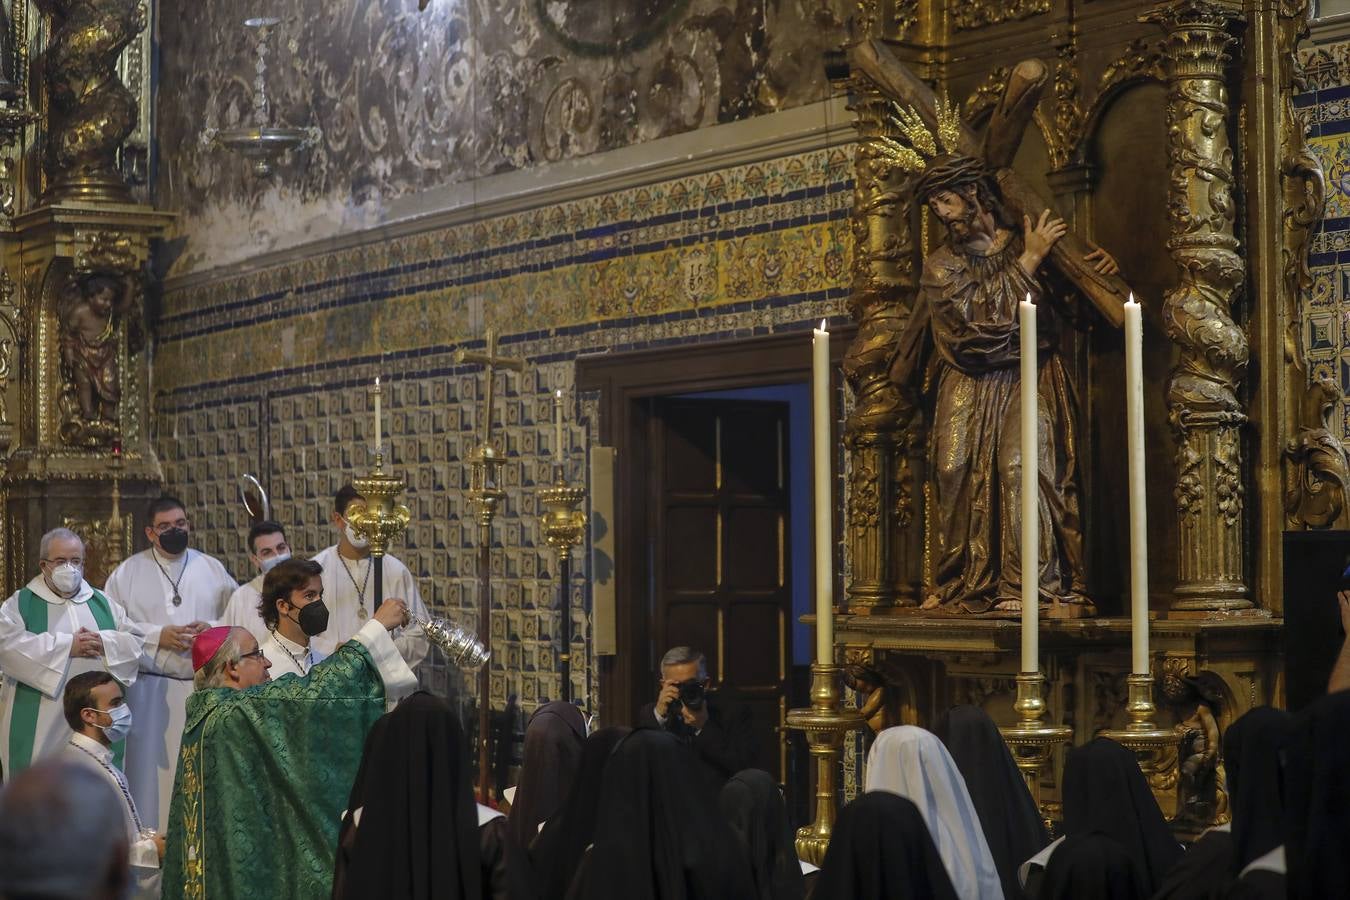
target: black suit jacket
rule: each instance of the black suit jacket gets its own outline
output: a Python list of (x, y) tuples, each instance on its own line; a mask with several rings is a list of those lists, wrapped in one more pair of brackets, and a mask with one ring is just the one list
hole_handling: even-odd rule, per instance
[(756, 749), (749, 709), (743, 705), (731, 703), (709, 693), (706, 700), (709, 717), (705, 726), (698, 734), (681, 722), (677, 728), (672, 729), (655, 715), (655, 703), (647, 703), (640, 711), (635, 727), (669, 730), (690, 747), (699, 758), (711, 784), (719, 789), (731, 776), (755, 764)]

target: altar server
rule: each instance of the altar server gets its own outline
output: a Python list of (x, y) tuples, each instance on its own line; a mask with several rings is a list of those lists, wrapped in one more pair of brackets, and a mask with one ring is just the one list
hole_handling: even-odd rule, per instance
[[(338, 542), (317, 554), (313, 559), (323, 567), (324, 598), (330, 613), (327, 630), (312, 639), (312, 646), (319, 652), (329, 654), (354, 635), (374, 612), (373, 565), (368, 541), (358, 535), (345, 517), (351, 504), (363, 500), (351, 485), (346, 485), (336, 493), (332, 521), (339, 534)], [(428, 616), (415, 580), (405, 564), (391, 554), (383, 556), (383, 596), (404, 598), (414, 618)], [(420, 627), (414, 623), (395, 632), (394, 641), (404, 659), (415, 670), (429, 652), (429, 644)]]
[(881, 731), (868, 754), (865, 785), (867, 791), (885, 790), (911, 800), (922, 815), (958, 895), (963, 900), (999, 900), (1004, 897), (1001, 882), (979, 819), (963, 778), (942, 742), (932, 733), (914, 726), (898, 726)]
[(272, 664), (270, 675), (274, 680), (288, 673), (302, 677), (308, 674), (313, 666), (327, 657), (311, 646), (312, 636), (326, 629), (329, 615), (323, 596), (320, 566), (312, 560), (285, 560), (269, 572), (263, 584), (261, 606), (262, 618), (268, 630), (258, 644)]
[(62, 709), (62, 693), (68, 678), (90, 670), (105, 670), (124, 683), (135, 682), (144, 640), (118, 602), (93, 589), (83, 578), (84, 546), (79, 536), (64, 527), (45, 533), (40, 542), (40, 573), (0, 606), (0, 670), (5, 674), (0, 685), (0, 765), (7, 780), (38, 759), (60, 752), (70, 734)]
[(259, 573), (252, 580), (239, 586), (229, 599), (220, 624), (247, 628), (260, 643), (265, 643), (269, 635), (269, 630), (260, 612), (264, 577), (272, 568), (291, 557), (290, 549), (283, 527), (275, 521), (262, 521), (251, 528), (247, 537), (249, 560)]
[(123, 687), (107, 672), (85, 672), (70, 679), (63, 694), (64, 717), (72, 732), (62, 754), (64, 760), (95, 773), (117, 792), (123, 810), (129, 851), (132, 890), (129, 896), (135, 900), (160, 900), (160, 864), (165, 848), (164, 836), (154, 833), (142, 820), (131, 796), (124, 775), (113, 757), (112, 744), (123, 740), (133, 720), (132, 712), (125, 702)]
[(107, 592), (127, 605), (127, 616), (145, 632), (145, 651), (141, 659), (140, 676), (128, 691), (127, 701), (137, 712), (135, 724), (127, 741), (126, 773), (135, 802), (143, 818), (161, 832), (165, 830), (176, 762), (185, 720), (185, 703), (192, 690), (191, 639), (219, 619), (230, 596), (238, 586), (217, 559), (189, 547), (192, 526), (181, 500), (166, 496), (153, 501), (147, 509), (145, 534), (152, 547), (128, 558), (108, 577)]

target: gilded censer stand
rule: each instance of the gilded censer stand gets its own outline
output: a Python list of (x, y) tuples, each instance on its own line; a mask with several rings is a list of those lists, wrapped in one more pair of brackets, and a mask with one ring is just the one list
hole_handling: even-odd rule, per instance
[(568, 486), (565, 478), (563, 464), (554, 465), (554, 481), (552, 486), (539, 491), (538, 496), (543, 512), (540, 517), (545, 542), (556, 551), (558, 556), (560, 625), (559, 639), (561, 647), (558, 659), (561, 677), (561, 700), (572, 702), (571, 663), (572, 636), (571, 571), (571, 551), (582, 541), (587, 520), (586, 514), (579, 508), (586, 498), (584, 488)]
[(1049, 764), (1056, 748), (1070, 742), (1073, 736), (1070, 727), (1047, 724), (1041, 721), (1048, 709), (1044, 699), (1045, 677), (1040, 671), (1016, 674), (1016, 698), (1013, 709), (1020, 715), (1017, 724), (999, 730), (1026, 782), (1032, 797), (1043, 818), (1047, 816), (1041, 802), (1040, 782), (1042, 772)]
[(790, 710), (786, 715), (787, 727), (803, 732), (810, 752), (817, 764), (816, 809), (813, 823), (798, 830), (795, 844), (798, 857), (819, 867), (822, 863), (834, 828), (839, 798), (836, 774), (840, 766), (844, 737), (849, 732), (864, 727), (864, 719), (856, 710), (844, 709), (842, 702), (842, 667), (836, 664), (812, 663), (811, 707)]

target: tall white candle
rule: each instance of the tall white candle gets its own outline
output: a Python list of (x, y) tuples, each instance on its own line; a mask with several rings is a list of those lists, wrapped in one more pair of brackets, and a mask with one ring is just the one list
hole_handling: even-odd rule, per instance
[(821, 320), (820, 328), (813, 330), (812, 357), (813, 436), (815, 538), (816, 660), (822, 664), (832, 664), (834, 660), (833, 641), (833, 577), (831, 479), (830, 471), (832, 418), (830, 414), (830, 371), (829, 338), (825, 320)]
[(1144, 450), (1144, 408), (1142, 354), (1142, 308), (1131, 294), (1125, 306), (1125, 342), (1130, 534), (1130, 557), (1132, 644), (1132, 673), (1149, 674), (1149, 618), (1145, 463)]
[(554, 456), (555, 463), (560, 466), (564, 464), (563, 451), (563, 405), (562, 401), (563, 393), (559, 388), (554, 394), (554, 423), (555, 427)]
[(382, 452), (382, 419), (380, 377), (376, 376), (374, 384), (374, 408), (375, 430), (375, 449), (377, 453)]
[(1036, 308), (1029, 293), (1019, 305), (1020, 343), (1022, 489), (1021, 536), (1022, 611), (1021, 672), (1039, 672), (1039, 640), (1038, 623), (1039, 601), (1039, 485), (1038, 380)]

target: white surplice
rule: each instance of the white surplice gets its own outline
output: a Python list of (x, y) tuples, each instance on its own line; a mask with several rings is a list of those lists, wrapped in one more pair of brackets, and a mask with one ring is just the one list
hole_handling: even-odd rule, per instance
[(308, 674), (312, 666), (325, 659), (327, 655), (311, 647), (304, 647), (291, 641), (279, 633), (267, 632), (258, 645), (272, 665), (268, 671), (271, 678), (276, 679), (286, 674), (294, 674), (302, 678)]
[(258, 610), (261, 599), (261, 591), (265, 575), (260, 574), (252, 580), (239, 586), (230, 597), (220, 621), (221, 625), (244, 627), (251, 632), (257, 641), (262, 644), (268, 636), (269, 632)]
[[(162, 625), (186, 625), (196, 621), (217, 624), (228, 600), (238, 586), (218, 560), (191, 548), (175, 561), (162, 557), (153, 547), (129, 557), (108, 577), (107, 592), (125, 604), (128, 616), (145, 632), (145, 651), (141, 658), (141, 675), (126, 695), (134, 714), (133, 727), (127, 741), (125, 773), (138, 808), (147, 825), (163, 832), (167, 829), (169, 803), (185, 719), (185, 703), (193, 688), (191, 650), (176, 652), (158, 647)], [(172, 602), (174, 591), (170, 578), (178, 581), (182, 604), (175, 607)]]
[[(0, 670), (5, 674), (0, 684), (0, 762), (7, 780), (16, 774), (10, 764), (9, 749), (15, 693), (20, 682), (41, 692), (31, 763), (60, 752), (71, 733), (63, 714), (63, 691), (68, 678), (87, 671), (106, 670), (125, 685), (135, 681), (144, 638), (113, 595), (106, 595), (117, 630), (101, 630), (88, 604), (94, 590), (83, 580), (76, 595), (68, 600), (55, 595), (40, 574), (26, 586), (47, 604), (47, 631), (41, 635), (28, 632), (20, 611), (17, 592), (0, 605)], [(70, 658), (73, 634), (82, 628), (99, 632), (105, 653), (99, 658)]]
[[(311, 645), (326, 655), (331, 655), (337, 647), (349, 640), (375, 614), (372, 559), (348, 560), (341, 557), (336, 545), (325, 549), (312, 559), (322, 566), (323, 599), (330, 613), (327, 630), (311, 638)], [(383, 597), (404, 599), (413, 615), (426, 618), (427, 612), (412, 574), (402, 562), (392, 555), (385, 555), (383, 561)], [(429, 644), (420, 626), (412, 624), (393, 633), (394, 642), (409, 667), (416, 669), (427, 655)]]
[(161, 889), (160, 861), (157, 848), (152, 837), (141, 838), (141, 830), (151, 826), (142, 822), (129, 791), (124, 775), (116, 768), (111, 750), (98, 742), (81, 734), (71, 733), (68, 742), (62, 750), (62, 760), (88, 769), (106, 780), (122, 801), (127, 830), (134, 887), (130, 896), (136, 900), (159, 900)]

